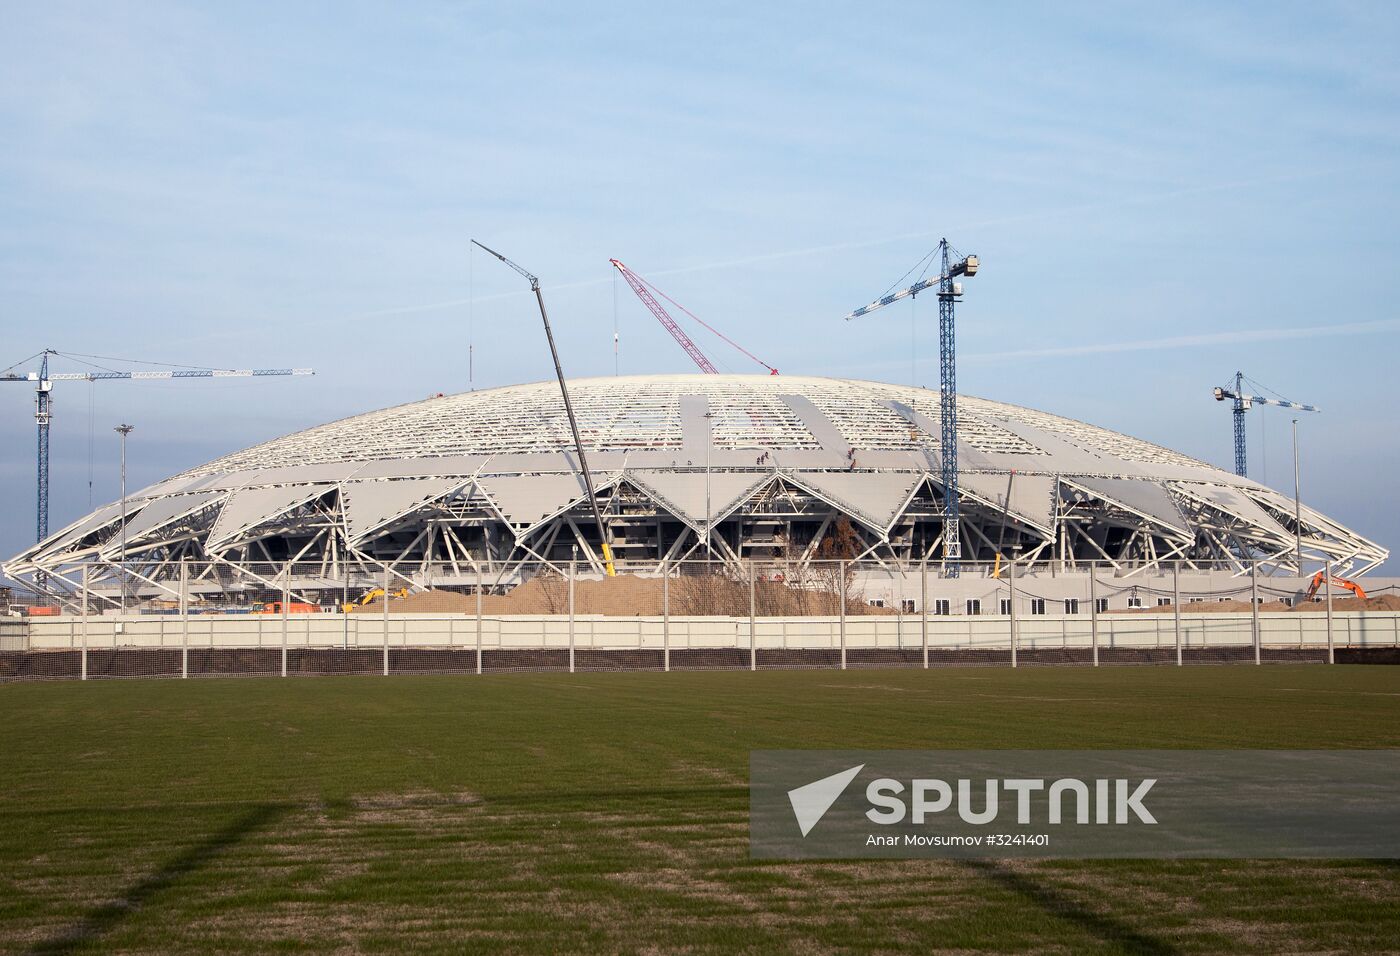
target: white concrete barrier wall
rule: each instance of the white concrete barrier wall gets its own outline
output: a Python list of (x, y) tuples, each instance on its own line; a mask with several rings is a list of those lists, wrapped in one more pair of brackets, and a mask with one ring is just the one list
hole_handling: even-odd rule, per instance
[[(752, 637), (748, 617), (643, 617), (631, 618), (577, 615), (573, 631), (574, 647), (615, 649), (662, 648), (668, 631), (671, 648), (748, 648), (752, 639), (759, 648), (838, 648), (842, 642), (838, 617), (758, 617)], [(172, 614), (120, 617), (61, 617), (29, 621), (28, 647), (33, 650), (78, 648), (85, 642), (91, 648), (122, 646), (163, 647), (280, 648), (284, 640), (284, 624), (280, 617), (195, 615), (185, 620)], [(386, 637), (383, 619), (372, 615), (290, 615), (285, 622), (285, 640), (288, 647), (383, 647)], [(568, 616), (529, 615), (483, 617), (479, 642), (484, 649), (567, 648), (571, 642)], [(390, 616), (387, 639), (390, 646), (476, 647), (477, 621), (473, 615), (422, 614)], [(1005, 615), (928, 617), (928, 646), (935, 648), (1010, 649), (1010, 620)], [(848, 616), (844, 638), (847, 648), (921, 648), (923, 627), (919, 616)], [(1098, 621), (1100, 647), (1174, 647), (1174, 616), (1167, 614), (1123, 615), (1105, 614)], [(1029, 649), (1091, 646), (1091, 618), (1087, 615), (1018, 617), (1018, 647)], [(1183, 646), (1250, 646), (1253, 625), (1249, 613), (1181, 615)], [(1334, 613), (1335, 646), (1400, 646), (1400, 612), (1353, 612)], [(1261, 613), (1261, 643), (1267, 647), (1326, 646), (1327, 639), (1325, 614)]]

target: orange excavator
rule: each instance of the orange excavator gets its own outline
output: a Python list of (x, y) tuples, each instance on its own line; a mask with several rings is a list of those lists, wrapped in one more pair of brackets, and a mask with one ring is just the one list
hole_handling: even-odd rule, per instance
[(1363, 588), (1355, 582), (1335, 575), (1330, 576), (1324, 571), (1319, 571), (1313, 578), (1307, 591), (1300, 603), (1307, 603), (1313, 599), (1322, 585), (1326, 582), (1342, 587), (1352, 592), (1358, 599), (1365, 600), (1367, 596)]

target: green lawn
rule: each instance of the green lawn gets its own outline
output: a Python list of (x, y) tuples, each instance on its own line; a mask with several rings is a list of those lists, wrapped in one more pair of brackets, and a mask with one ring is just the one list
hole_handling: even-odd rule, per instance
[(1344, 666), (1229, 667), (1051, 668), (290, 679), (54, 683), (0, 686), (0, 950), (41, 952), (776, 951), (1339, 952), (1400, 948), (1400, 865), (1392, 861), (942, 862), (766, 863), (747, 860), (747, 760), (753, 748), (1400, 747), (1400, 668)]

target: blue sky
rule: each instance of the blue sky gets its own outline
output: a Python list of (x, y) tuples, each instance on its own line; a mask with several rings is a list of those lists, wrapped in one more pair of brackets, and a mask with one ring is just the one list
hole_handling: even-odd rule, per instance
[[(1387, 546), (1400, 547), (1394, 369), (1400, 347), (1400, 13), (1390, 4), (849, 5), (213, 4), (9, 3), (0, 43), (0, 367), (44, 348), (194, 365), (317, 367), (315, 379), (198, 383), (63, 383), (55, 388), (53, 527), (87, 511), (90, 430), (94, 503), (117, 496), (115, 423), (132, 421), (129, 483), (135, 488), (228, 451), (323, 421), (442, 392), (544, 379), (552, 372), (534, 308), (515, 274), (467, 249), (476, 236), (542, 276), (569, 375), (612, 374), (612, 324), (620, 325), (622, 372), (690, 371), (687, 358), (609, 270), (615, 256), (783, 371), (937, 384), (935, 303), (902, 304), (848, 325), (839, 317), (885, 290), (944, 235), (984, 261), (959, 314), (960, 389), (1080, 418), (1230, 466), (1230, 414), (1209, 395), (1237, 369), (1324, 412), (1302, 422), (1306, 500)], [(0, 553), (14, 554), (33, 537), (33, 390), (0, 387)], [(1252, 476), (1292, 491), (1287, 412), (1251, 412)], [(740, 355), (712, 349), (732, 371), (753, 370)]]

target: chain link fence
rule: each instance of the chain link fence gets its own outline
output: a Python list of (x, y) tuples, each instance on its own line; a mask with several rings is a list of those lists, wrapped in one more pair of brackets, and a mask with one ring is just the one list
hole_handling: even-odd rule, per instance
[(1165, 570), (1131, 570), (1108, 565), (1042, 569), (1030, 574), (1016, 565), (963, 565), (955, 577), (935, 564), (906, 566), (866, 561), (758, 561), (712, 559), (623, 569), (613, 578), (585, 561), (479, 566), (440, 563), (408, 566), (173, 561), (151, 566), (92, 564), (51, 582), (43, 613), (0, 620), (0, 679), (262, 676), (628, 670), (909, 667), (935, 666), (1323, 661), (1400, 658), (1400, 594), (1384, 581), (1363, 599), (1305, 578), (1264, 577), (1253, 567), (1170, 566)]

